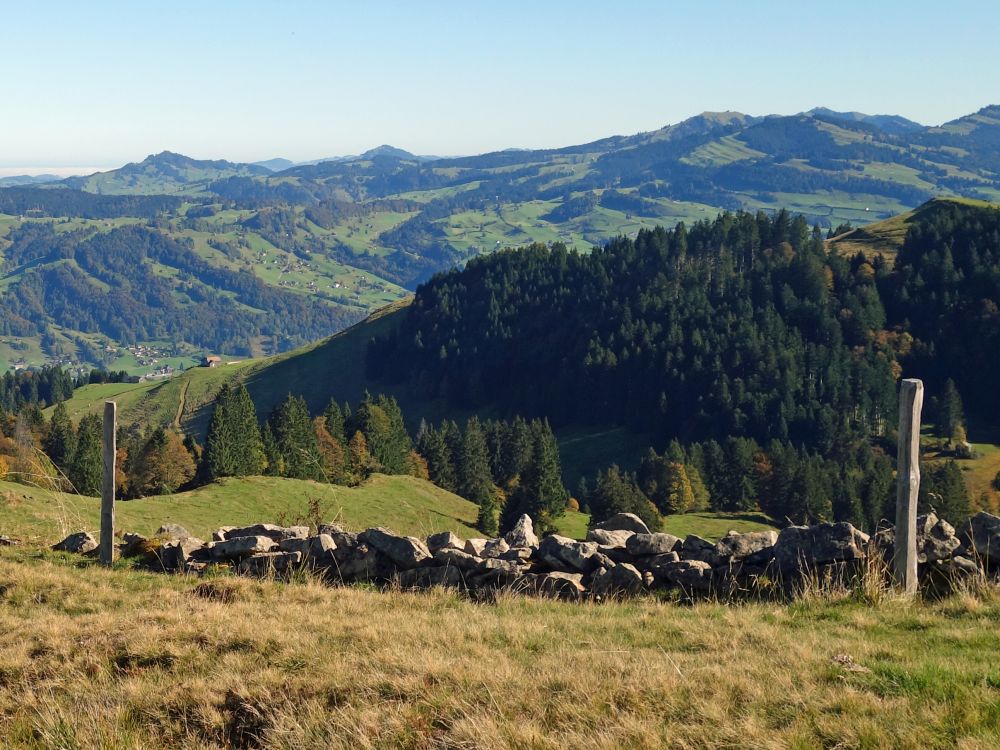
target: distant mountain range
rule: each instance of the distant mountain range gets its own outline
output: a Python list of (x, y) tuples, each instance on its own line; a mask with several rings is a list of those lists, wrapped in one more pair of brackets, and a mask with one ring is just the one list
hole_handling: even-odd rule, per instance
[[(277, 158), (252, 164), (194, 159), (167, 151), (111, 171), (59, 180), (8, 178), (0, 192), (0, 225), (0, 304), (15, 294), (30, 301), (40, 274), (57, 274), (79, 295), (91, 284), (96, 305), (107, 283), (73, 257), (80, 242), (94, 252), (93, 233), (121, 232), (126, 225), (139, 224), (180, 244), (138, 261), (151, 267), (140, 283), (174, 298), (175, 318), (208, 295), (223, 295), (242, 331), (231, 339), (215, 329), (210, 339), (199, 340), (197, 325), (184, 328), (192, 346), (225, 344), (237, 353), (283, 350), (330, 325), (340, 325), (403, 295), (434, 274), (496, 248), (557, 240), (584, 250), (619, 234), (634, 235), (640, 228), (713, 218), (721, 209), (790, 210), (823, 227), (864, 224), (894, 216), (941, 195), (1000, 201), (1000, 106), (991, 106), (941, 126), (927, 127), (898, 116), (815, 109), (792, 116), (752, 116), (737, 112), (707, 112), (658, 130), (554, 149), (512, 149), (465, 157), (418, 156), (385, 144), (361, 154), (298, 164)], [(94, 336), (121, 337), (78, 309), (61, 317), (44, 308), (14, 336), (30, 340), (26, 355), (0, 347), (0, 366), (15, 357), (38, 361), (57, 351), (69, 361), (82, 357), (77, 334), (86, 333), (92, 353), (99, 343)], [(309, 325), (299, 334), (254, 303), (267, 295), (232, 275), (221, 288), (211, 269), (250, 274), (277, 291), (287, 308), (288, 294), (313, 300), (323, 315), (295, 313)], [(49, 246), (22, 232), (27, 224), (50, 221), (60, 234), (76, 233)], [(171, 326), (156, 326), (155, 314), (142, 317), (149, 332), (169, 331)]]

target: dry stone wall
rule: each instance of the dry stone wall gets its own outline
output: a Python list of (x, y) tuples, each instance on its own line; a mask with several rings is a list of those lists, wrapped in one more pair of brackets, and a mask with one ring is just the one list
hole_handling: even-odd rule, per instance
[[(447, 531), (423, 539), (398, 535), (379, 527), (355, 533), (332, 524), (320, 526), (314, 535), (308, 527), (264, 524), (218, 528), (210, 542), (195, 538), (179, 525), (163, 526), (152, 539), (126, 533), (120, 546), (122, 556), (142, 557), (148, 566), (161, 570), (201, 574), (212, 566), (227, 566), (240, 575), (285, 577), (305, 569), (333, 583), (393, 583), (410, 590), (441, 586), (464, 590), (475, 596), (502, 590), (568, 599), (622, 597), (669, 590), (688, 598), (711, 596), (734, 598), (770, 592), (792, 593), (797, 585), (806, 580), (849, 584), (862, 575), (888, 575), (893, 541), (892, 528), (870, 537), (847, 523), (829, 523), (747, 533), (730, 532), (716, 543), (693, 535), (683, 539), (666, 533), (653, 533), (633, 514), (620, 514), (592, 528), (584, 542), (552, 534), (539, 540), (525, 515), (505, 537), (463, 539)], [(1000, 518), (980, 512), (958, 530), (932, 513), (918, 518), (918, 549), (921, 578), (928, 586), (952, 585), (956, 582), (1000, 574)], [(98, 545), (91, 535), (80, 531), (59, 543), (55, 548), (88, 554)]]

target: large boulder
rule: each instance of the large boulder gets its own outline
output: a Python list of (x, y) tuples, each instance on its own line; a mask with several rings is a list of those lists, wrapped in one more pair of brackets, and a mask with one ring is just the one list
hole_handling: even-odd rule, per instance
[(626, 541), (626, 550), (632, 555), (638, 557), (659, 555), (673, 552), (681, 548), (682, 542), (680, 538), (666, 533), (652, 533), (648, 534), (632, 534)]
[(625, 596), (638, 594), (644, 590), (644, 580), (642, 575), (633, 565), (626, 563), (613, 564), (610, 568), (599, 568), (592, 576), (590, 589), (593, 594), (604, 597), (611, 596)]
[(984, 512), (980, 512), (965, 521), (959, 529), (958, 536), (962, 543), (961, 555), (981, 560), (990, 569), (1000, 569), (1000, 517)]
[(682, 560), (694, 560), (707, 563), (710, 565), (716, 565), (720, 562), (715, 543), (697, 535), (687, 535), (683, 542), (679, 553)]
[(773, 530), (742, 533), (730, 531), (716, 543), (714, 550), (720, 561), (732, 563), (754, 556), (773, 548), (778, 538), (778, 532)]
[(390, 580), (397, 572), (397, 568), (391, 559), (379, 550), (360, 544), (353, 548), (344, 548), (338, 547), (334, 555), (334, 561), (327, 571), (328, 578), (344, 583), (361, 582), (381, 582)]
[(635, 532), (628, 530), (610, 530), (595, 528), (588, 531), (586, 539), (589, 542), (593, 542), (603, 547), (615, 549), (625, 549), (630, 538), (635, 535)]
[(650, 530), (640, 517), (631, 513), (619, 513), (614, 515), (602, 522), (593, 525), (593, 529), (600, 529), (610, 531), (631, 531), (635, 533), (649, 534)]
[(284, 527), (272, 524), (261, 523), (248, 526), (228, 529), (224, 533), (224, 541), (242, 537), (266, 537), (276, 542), (280, 542), (286, 539), (294, 538), (305, 539), (309, 534), (309, 526), (298, 526)]
[(190, 536), (183, 539), (168, 541), (161, 546), (157, 553), (157, 558), (164, 569), (168, 571), (178, 571), (185, 570), (188, 563), (192, 561), (193, 556), (204, 549), (206, 544), (201, 540)]
[(432, 559), (429, 551), (422, 541), (413, 537), (406, 537), (395, 535), (383, 528), (378, 527), (367, 530), (358, 535), (358, 541), (381, 552), (387, 557), (401, 570), (406, 570), (418, 567), (428, 562)]
[(441, 549), (465, 550), (465, 541), (449, 530), (428, 536), (426, 542), (426, 546), (432, 555)]
[(517, 548), (538, 547), (539, 541), (533, 529), (533, 524), (531, 518), (526, 514), (522, 514), (509, 532), (505, 535), (505, 539), (509, 546), (513, 548)]
[(531, 573), (521, 576), (519, 590), (541, 596), (570, 600), (579, 600), (587, 592), (583, 584), (583, 574), (556, 572), (549, 573)]
[(249, 556), (272, 551), (278, 546), (276, 541), (267, 536), (241, 536), (214, 543), (211, 547), (211, 556), (214, 561), (239, 561)]
[(780, 572), (793, 573), (831, 563), (861, 559), (865, 556), (865, 549), (870, 537), (845, 521), (838, 523), (823, 523), (812, 526), (790, 526), (782, 529), (774, 546), (774, 557)]
[(933, 512), (917, 518), (917, 533), (916, 542), (918, 563), (924, 564), (949, 559), (962, 544), (955, 533), (955, 529), (945, 519), (939, 519)]
[(665, 560), (653, 568), (652, 573), (656, 579), (678, 586), (686, 592), (698, 591), (702, 592), (709, 591), (712, 587), (713, 582), (712, 567), (709, 563), (698, 560), (683, 560), (677, 561)]
[(53, 550), (70, 552), (80, 554), (85, 554), (97, 549), (98, 545), (98, 541), (88, 532), (77, 532), (70, 535), (52, 547)]
[(562, 536), (552, 535), (543, 539), (537, 549), (536, 556), (541, 562), (555, 570), (560, 570), (564, 572), (589, 574), (606, 562), (610, 562), (607, 557), (599, 553), (597, 544), (593, 542), (579, 542)]

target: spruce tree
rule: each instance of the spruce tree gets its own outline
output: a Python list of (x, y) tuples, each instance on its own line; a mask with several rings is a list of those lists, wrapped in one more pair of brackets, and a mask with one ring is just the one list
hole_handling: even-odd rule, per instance
[(234, 387), (227, 384), (220, 389), (209, 426), (204, 454), (205, 474), (210, 481), (224, 476), (246, 476), (262, 474), (267, 462), (255, 408), (246, 387), (241, 383)]
[(266, 473), (271, 476), (283, 476), (285, 471), (284, 462), (274, 434), (269, 423), (265, 423), (261, 430), (262, 444), (266, 462)]
[(325, 428), (333, 438), (337, 440), (345, 447), (347, 442), (345, 432), (345, 425), (344, 412), (334, 399), (331, 399), (324, 411), (322, 415), (325, 419)]
[(44, 445), (44, 450), (54, 464), (65, 472), (71, 463), (76, 444), (76, 433), (64, 402), (59, 402), (54, 409)]
[(320, 455), (315, 433), (305, 401), (302, 397), (293, 397), (290, 393), (270, 416), (269, 423), (283, 466), (282, 475), (290, 478), (323, 480), (322, 459)]
[(428, 428), (423, 430), (418, 440), (417, 450), (427, 463), (430, 481), (442, 488), (455, 493), (458, 488), (457, 473), (451, 457), (451, 453), (440, 430)]
[(501, 522), (501, 530), (505, 531), (511, 528), (521, 514), (529, 515), (539, 531), (543, 533), (554, 529), (554, 520), (565, 512), (568, 494), (562, 483), (560, 462), (557, 442), (547, 422), (536, 421), (531, 424), (532, 442), (532, 453), (529, 461), (522, 471), (520, 482), (504, 507)]
[(481, 424), (476, 416), (468, 420), (463, 438), (461, 453), (461, 461), (458, 466), (459, 495), (481, 506), (490, 502), (494, 492), (487, 445)]
[(957, 388), (953, 380), (949, 377), (945, 382), (939, 404), (939, 412), (938, 427), (939, 433), (949, 441), (955, 439), (959, 428), (964, 425), (964, 417), (962, 401)]
[(86, 415), (80, 421), (77, 433), (77, 444), (69, 472), (70, 481), (77, 492), (86, 495), (96, 495), (100, 493), (103, 467), (102, 452), (102, 440), (103, 426), (101, 418), (96, 415)]

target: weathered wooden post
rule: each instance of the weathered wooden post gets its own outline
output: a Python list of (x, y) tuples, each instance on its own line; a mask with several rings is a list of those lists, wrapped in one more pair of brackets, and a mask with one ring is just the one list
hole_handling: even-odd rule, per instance
[(99, 547), (100, 563), (105, 566), (109, 566), (113, 563), (114, 549), (115, 487), (116, 463), (116, 402), (106, 400), (103, 421), (103, 462), (100, 543)]
[(923, 382), (917, 379), (904, 379), (901, 383), (898, 440), (896, 523), (893, 559), (895, 578), (906, 594), (913, 594), (917, 592), (916, 518), (920, 480), (920, 470), (919, 466), (920, 446), (921, 413), (923, 397)]

